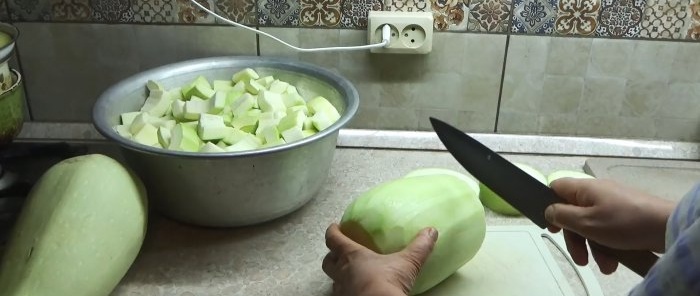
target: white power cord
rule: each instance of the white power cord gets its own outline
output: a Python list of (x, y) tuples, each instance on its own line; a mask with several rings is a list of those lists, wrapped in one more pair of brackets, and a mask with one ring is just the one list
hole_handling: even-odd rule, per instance
[(225, 18), (206, 8), (195, 0), (191, 0), (191, 2), (206, 12), (218, 19), (228, 24), (254, 32), (258, 34), (263, 35), (279, 42), (295, 50), (302, 52), (340, 51), (367, 50), (372, 48), (387, 47), (390, 41), (390, 28), (388, 24), (384, 24), (382, 28), (382, 42), (373, 44), (357, 46), (337, 47), (309, 48), (300, 48), (287, 43), (280, 39), (268, 33), (251, 28)]

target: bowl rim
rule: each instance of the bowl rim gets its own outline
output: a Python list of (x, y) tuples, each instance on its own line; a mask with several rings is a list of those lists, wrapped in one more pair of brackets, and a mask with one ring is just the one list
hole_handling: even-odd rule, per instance
[[(286, 58), (276, 57), (246, 56), (218, 56), (203, 58), (191, 59), (164, 65), (140, 72), (124, 79), (109, 87), (101, 94), (93, 105), (92, 116), (93, 124), (99, 133), (109, 140), (116, 142), (123, 148), (149, 154), (186, 158), (207, 158), (211, 159), (241, 157), (252, 157), (288, 151), (316, 142), (337, 132), (352, 120), (359, 108), (359, 95), (357, 90), (347, 78), (316, 65)], [(345, 111), (337, 121), (327, 128), (309, 137), (290, 143), (251, 150), (215, 153), (179, 151), (149, 146), (125, 138), (118, 134), (108, 122), (107, 115), (107, 108), (110, 102), (115, 100), (115, 94), (126, 88), (131, 88), (136, 84), (142, 84), (145, 89), (145, 81), (149, 79), (161, 79), (171, 76), (214, 67), (223, 63), (233, 65), (244, 65), (251, 68), (275, 68), (288, 71), (297, 72), (314, 77), (329, 84), (344, 96), (348, 98)]]

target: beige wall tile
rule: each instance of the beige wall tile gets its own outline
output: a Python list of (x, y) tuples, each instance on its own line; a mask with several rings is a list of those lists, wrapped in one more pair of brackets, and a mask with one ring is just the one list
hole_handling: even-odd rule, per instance
[(582, 76), (587, 72), (590, 56), (591, 48), (593, 39), (589, 38), (552, 38), (550, 45), (546, 68), (547, 74), (562, 75)]
[(120, 80), (146, 69), (186, 59), (227, 54), (256, 54), (255, 36), (230, 27), (222, 28), (207, 26), (162, 26), (42, 23), (18, 23), (17, 26), (23, 35), (18, 42), (22, 64), (28, 90), (28, 98), (35, 120), (40, 121), (90, 121), (93, 104), (97, 97), (107, 88)]
[(539, 116), (535, 113), (531, 113), (511, 111), (502, 110), (499, 114), (498, 123), (498, 133), (532, 134), (536, 134), (539, 128)]
[(626, 78), (632, 80), (644, 80), (667, 81), (672, 73), (674, 58), (678, 50), (678, 42), (639, 41), (635, 41), (635, 47), (631, 57), (631, 62), (629, 65)]
[(632, 81), (627, 81), (625, 95), (621, 109), (621, 115), (630, 116), (647, 117), (654, 116), (663, 102), (666, 101), (669, 94), (669, 87), (667, 82), (655, 81), (636, 80)]
[(685, 119), (664, 118), (656, 120), (656, 138), (661, 139), (665, 139), (685, 141), (693, 141), (695, 142), (700, 141), (700, 120), (696, 119), (692, 120)]
[(544, 81), (544, 77), (551, 38), (540, 38), (529, 36), (511, 36), (509, 45), (501, 99), (502, 103), (502, 111), (515, 112), (537, 112), (540, 107), (540, 102), (543, 95)]
[(466, 111), (458, 111), (447, 109), (419, 109), (417, 114), (419, 123), (418, 129), (425, 131), (432, 131), (433, 129), (428, 118), (435, 117), (445, 121), (465, 132), (493, 132), (495, 123), (490, 114), (482, 112)]
[(394, 108), (384, 107), (361, 107), (353, 120), (347, 126), (351, 128), (375, 129), (379, 128), (393, 130), (417, 130), (418, 126), (418, 122), (417, 111), (414, 109)]
[(548, 114), (546, 115), (540, 115), (538, 119), (538, 131), (540, 134), (557, 135), (572, 135), (576, 134), (577, 128), (577, 117), (567, 114)]
[(625, 97), (626, 85), (626, 80), (619, 78), (586, 77), (584, 81), (584, 86), (583, 95), (580, 104), (579, 114), (594, 115), (617, 115), (620, 111), (622, 103)]
[(678, 53), (674, 56), (673, 69), (670, 79), (674, 82), (700, 82), (700, 60), (698, 57), (698, 52), (700, 52), (700, 43), (694, 42), (690, 43), (678, 43)]
[(694, 119), (700, 122), (700, 82), (696, 82), (694, 83), (671, 83), (669, 87), (669, 94), (661, 104), (658, 115), (662, 117), (690, 119)]
[(626, 72), (632, 62), (632, 56), (635, 46), (635, 42), (630, 40), (620, 40), (598, 39), (592, 40), (590, 64), (587, 69), (588, 76), (599, 77), (611, 77), (626, 78)]
[(545, 75), (544, 92), (540, 106), (541, 113), (548, 114), (575, 113), (578, 111), (579, 105), (583, 91), (583, 78), (575, 76)]

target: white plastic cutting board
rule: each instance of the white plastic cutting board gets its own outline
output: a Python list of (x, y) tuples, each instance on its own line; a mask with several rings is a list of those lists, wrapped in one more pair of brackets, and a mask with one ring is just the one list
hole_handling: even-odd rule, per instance
[[(572, 286), (562, 272), (545, 242), (546, 237), (551, 238), (551, 242), (558, 246), (559, 250), (566, 250), (562, 234), (551, 234), (534, 226), (492, 226), (487, 228), (486, 236), (482, 246), (476, 256), (453, 275), (434, 288), (422, 294), (421, 296), (479, 296), (483, 295), (494, 296), (521, 295), (554, 296), (574, 296)], [(567, 253), (563, 252), (576, 272), (588, 295), (595, 296), (603, 296), (602, 290), (591, 270), (587, 267), (579, 267), (572, 263)]]

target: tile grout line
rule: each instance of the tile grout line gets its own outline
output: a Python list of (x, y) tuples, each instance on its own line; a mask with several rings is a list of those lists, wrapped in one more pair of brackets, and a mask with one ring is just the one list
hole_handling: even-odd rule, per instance
[(496, 112), (496, 116), (494, 124), (494, 133), (498, 133), (498, 126), (500, 115), (502, 99), (506, 68), (509, 45), (511, 34), (506, 35), (506, 39), (504, 52), (504, 56), (502, 68), (501, 78), (500, 82), (498, 99)]

